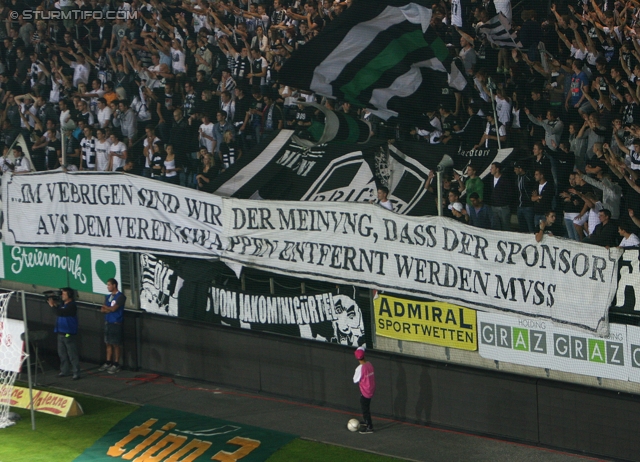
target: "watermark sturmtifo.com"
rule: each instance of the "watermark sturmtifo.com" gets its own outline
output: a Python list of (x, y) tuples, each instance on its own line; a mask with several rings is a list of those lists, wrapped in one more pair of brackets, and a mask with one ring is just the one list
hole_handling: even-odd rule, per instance
[[(128, 11), (124, 10), (103, 12), (103, 11), (70, 10), (66, 11), (54, 10), (50, 11), (32, 10), (27, 9), (22, 12), (23, 19), (27, 21), (34, 20), (85, 20), (90, 19), (99, 20), (97, 19), (112, 20), (121, 19), (125, 21), (131, 19), (138, 19), (138, 11)], [(10, 11), (10, 19), (17, 20), (19, 16), (18, 11)]]

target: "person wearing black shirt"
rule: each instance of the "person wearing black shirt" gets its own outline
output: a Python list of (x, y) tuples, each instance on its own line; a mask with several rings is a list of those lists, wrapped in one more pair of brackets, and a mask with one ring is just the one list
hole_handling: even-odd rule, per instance
[(214, 160), (212, 154), (206, 153), (202, 160), (203, 160), (203, 166), (199, 170), (196, 180), (198, 185), (198, 190), (206, 192), (213, 192), (213, 180), (217, 174)]
[(297, 109), (293, 120), (288, 121), (288, 125), (295, 129), (304, 129), (311, 125), (313, 117), (313, 108), (305, 106), (301, 104), (305, 102), (304, 98), (298, 99)]
[(518, 191), (517, 202), (517, 215), (519, 227), (519, 231), (525, 233), (533, 233), (535, 228), (534, 223), (534, 214), (533, 203), (531, 200), (532, 192), (536, 186), (535, 183), (531, 177), (526, 171), (522, 162), (514, 162), (514, 172), (517, 176), (516, 182)]
[(198, 48), (194, 39), (190, 37), (186, 41), (185, 58), (185, 62), (187, 69), (187, 77), (191, 79), (195, 78), (198, 66), (195, 58)]
[(54, 332), (57, 333), (57, 347), (59, 356), (61, 363), (59, 377), (69, 376), (72, 371), (74, 380), (80, 379), (80, 368), (79, 357), (76, 340), (78, 329), (77, 307), (74, 297), (75, 291), (70, 288), (63, 288), (61, 291), (61, 303), (57, 303), (53, 297), (48, 297), (47, 302), (55, 311), (57, 317)]
[(636, 102), (634, 94), (629, 90), (625, 90), (623, 94), (624, 100), (622, 111), (622, 115), (623, 125), (628, 126), (640, 123), (640, 106)]
[(567, 141), (559, 142), (559, 148), (555, 151), (546, 151), (547, 154), (556, 161), (556, 168), (558, 191), (563, 190), (569, 187), (569, 180), (570, 176), (574, 170), (575, 158), (575, 154), (569, 150), (571, 145)]
[(567, 231), (568, 238), (579, 242), (580, 238), (574, 226), (573, 221), (582, 211), (584, 207), (584, 202), (578, 195), (571, 192), (571, 190), (574, 190), (579, 187), (576, 182), (576, 173), (571, 173), (569, 177), (569, 187), (560, 193), (559, 197), (563, 200), (562, 207), (564, 213), (565, 227)]
[[(16, 70), (16, 61), (17, 57), (16, 53), (16, 49), (13, 45), (11, 38), (6, 38), (3, 40), (4, 48), (4, 63), (7, 75), (13, 76)], [(20, 92), (19, 90), (14, 94), (19, 94)]]
[[(471, 150), (482, 136), (487, 123), (478, 114), (478, 107), (474, 104), (469, 104), (467, 111), (469, 118), (461, 130), (457, 131), (453, 134), (460, 142), (461, 149), (466, 150)], [(446, 142), (443, 137), (443, 142)]]
[(563, 236), (564, 234), (562, 228), (556, 220), (557, 216), (556, 212), (552, 211), (547, 211), (545, 218), (541, 220), (538, 224), (538, 229), (535, 234), (536, 242), (541, 242), (544, 235), (557, 236)]
[(549, 179), (553, 179), (551, 160), (547, 157), (544, 145), (540, 142), (536, 142), (533, 146), (533, 156), (532, 163), (529, 170), (534, 172), (536, 169), (540, 169), (544, 172), (545, 178)]
[(443, 136), (446, 137), (452, 134), (453, 132), (460, 131), (461, 127), (459, 126), (459, 122), (456, 116), (452, 113), (450, 111), (451, 108), (446, 106), (441, 106), (440, 109)]
[(15, 79), (21, 86), (23, 93), (29, 89), (28, 82), (28, 74), (31, 66), (31, 62), (29, 58), (26, 54), (24, 48), (20, 47), (16, 50), (17, 55), (16, 64)]
[(597, 175), (602, 172), (608, 172), (610, 171), (609, 167), (606, 162), (603, 147), (603, 143), (598, 142), (594, 144), (593, 149), (595, 155), (588, 160), (585, 168), (585, 172), (590, 175)]
[(158, 128), (159, 135), (162, 140), (166, 142), (169, 140), (173, 117), (173, 111), (181, 104), (177, 95), (174, 95), (171, 82), (167, 82), (165, 86), (165, 92), (158, 100), (156, 108), (156, 112), (160, 118)]
[(609, 248), (618, 246), (620, 240), (617, 226), (611, 218), (611, 212), (605, 208), (599, 211), (599, 217), (600, 223), (595, 228), (592, 234), (584, 239), (582, 242)]
[(506, 231), (510, 230), (511, 214), (510, 205), (512, 201), (514, 193), (513, 186), (510, 180), (502, 174), (503, 167), (501, 163), (497, 162), (493, 162), (490, 168), (490, 172), (493, 177), (491, 180), (490, 194), (491, 216), (491, 228), (495, 230), (501, 230)]
[(135, 169), (135, 160), (131, 158), (128, 158), (123, 166), (117, 168), (116, 171), (117, 172), (127, 173), (137, 175), (137, 173)]
[(236, 62), (234, 70), (235, 72), (233, 77), (237, 84), (243, 84), (248, 85), (250, 84), (248, 75), (250, 74), (251, 70), (251, 64), (249, 59), (249, 55), (248, 48), (243, 45), (240, 53), (235, 52), (235, 56)]
[(284, 120), (283, 110), (275, 101), (273, 94), (268, 94), (264, 96), (265, 108), (263, 112), (262, 123), (262, 131), (264, 134), (272, 132), (276, 130), (280, 130), (283, 128)]
[(534, 214), (534, 225), (538, 225), (540, 221), (544, 219), (544, 215), (550, 210), (552, 210), (553, 199), (555, 195), (555, 191), (553, 182), (547, 180), (544, 170), (538, 167), (535, 171), (534, 178), (537, 183), (537, 187), (534, 186), (532, 193), (531, 200), (533, 204)]
[(161, 141), (158, 141), (153, 144), (153, 152), (150, 157), (150, 162), (151, 178), (157, 179), (161, 179), (162, 175), (162, 169), (164, 165), (165, 152)]
[(192, 83), (195, 91), (197, 95), (202, 96), (203, 92), (207, 90), (211, 91), (211, 81), (206, 81), (206, 72), (202, 70), (198, 70), (195, 75), (196, 80)]
[(44, 148), (44, 162), (46, 170), (53, 170), (59, 167), (58, 162), (58, 158), (61, 154), (62, 143), (56, 136), (56, 129), (49, 129), (47, 132), (47, 137), (43, 136), (38, 143), (34, 144), (33, 149), (37, 149)]

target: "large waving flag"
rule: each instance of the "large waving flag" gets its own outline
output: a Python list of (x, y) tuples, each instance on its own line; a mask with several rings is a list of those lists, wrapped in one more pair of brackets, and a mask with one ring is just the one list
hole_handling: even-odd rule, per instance
[(312, 91), (319, 95), (341, 99), (358, 106), (371, 108), (376, 115), (384, 119), (396, 116), (403, 118), (417, 118), (429, 108), (435, 108), (439, 103), (440, 89), (449, 86), (461, 91), (465, 86), (466, 80), (453, 60), (446, 45), (433, 29), (429, 29), (432, 13), (425, 0), (362, 0), (355, 3), (330, 24), (315, 38), (300, 48), (283, 66), (280, 73), (281, 82), (292, 87)]
[(501, 13), (491, 19), (485, 24), (478, 28), (478, 33), (484, 33), (489, 41), (490, 42), (502, 48), (522, 48), (523, 46), (521, 42), (517, 39), (517, 34), (512, 28), (512, 26), (508, 18)]

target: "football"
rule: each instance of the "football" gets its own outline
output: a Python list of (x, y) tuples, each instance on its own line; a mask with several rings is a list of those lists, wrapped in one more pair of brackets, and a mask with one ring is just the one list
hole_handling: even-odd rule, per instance
[(350, 419), (348, 422), (347, 427), (350, 431), (355, 432), (359, 430), (360, 428), (360, 422), (356, 419)]

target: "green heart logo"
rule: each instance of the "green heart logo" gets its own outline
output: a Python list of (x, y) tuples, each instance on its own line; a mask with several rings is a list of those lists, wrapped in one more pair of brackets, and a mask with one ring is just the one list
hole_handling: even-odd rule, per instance
[(101, 281), (106, 284), (110, 278), (115, 278), (116, 274), (116, 267), (115, 263), (111, 261), (106, 261), (98, 260), (95, 265), (95, 269), (98, 276)]

